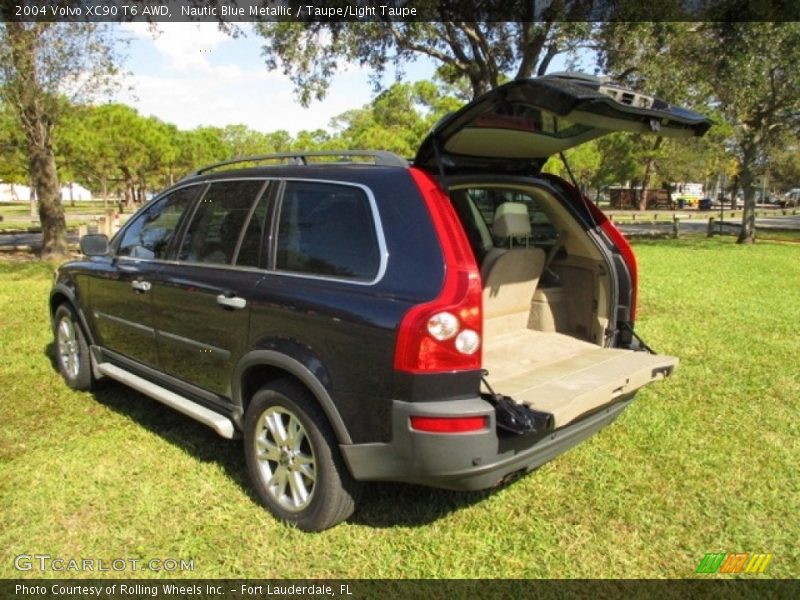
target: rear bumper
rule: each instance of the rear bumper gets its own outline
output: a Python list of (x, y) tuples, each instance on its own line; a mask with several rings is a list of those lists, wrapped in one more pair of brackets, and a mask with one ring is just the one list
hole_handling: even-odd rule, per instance
[[(612, 422), (633, 401), (631, 394), (575, 422), (544, 435), (497, 435), (493, 406), (479, 398), (447, 402), (413, 403), (394, 401), (393, 412), (393, 436), (391, 442), (340, 446), (354, 478), (365, 481), (399, 481), (457, 490), (478, 490), (494, 487), (510, 477), (532, 470), (578, 444)], [(462, 416), (487, 415), (490, 424), (486, 430), (472, 433), (438, 434), (414, 431), (410, 427), (411, 414), (425, 416)]]

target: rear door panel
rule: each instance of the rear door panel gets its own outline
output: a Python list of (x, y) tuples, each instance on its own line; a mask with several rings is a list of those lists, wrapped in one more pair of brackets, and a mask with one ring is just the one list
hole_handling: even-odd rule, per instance
[[(159, 360), (162, 370), (168, 374), (220, 395), (230, 397), (230, 376), (236, 361), (245, 351), (253, 290), (264, 275), (260, 271), (179, 264), (164, 266), (154, 287), (154, 321)], [(220, 297), (240, 299), (241, 308), (221, 304)]]

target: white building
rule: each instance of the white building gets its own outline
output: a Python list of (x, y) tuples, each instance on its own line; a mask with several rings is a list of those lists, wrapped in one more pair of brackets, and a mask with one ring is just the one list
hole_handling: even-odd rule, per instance
[(61, 196), (62, 202), (68, 202), (72, 200), (78, 201), (91, 200), (92, 198), (92, 194), (89, 190), (77, 183), (72, 182), (61, 188)]
[[(31, 187), (21, 184), (4, 183), (0, 182), (0, 202), (26, 202), (30, 201), (31, 193)], [(70, 183), (61, 187), (61, 196), (62, 202), (79, 201), (91, 200), (93, 196), (89, 190), (77, 183)]]
[(0, 183), (0, 202), (26, 202), (30, 200), (30, 190), (29, 186), (18, 184)]

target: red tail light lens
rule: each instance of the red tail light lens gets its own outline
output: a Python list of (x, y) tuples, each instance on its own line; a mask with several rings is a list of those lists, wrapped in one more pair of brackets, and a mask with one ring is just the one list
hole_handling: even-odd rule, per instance
[(454, 209), (446, 195), (432, 177), (422, 170), (411, 168), (410, 172), (424, 199), (441, 246), (445, 265), (444, 283), (438, 297), (431, 301), (412, 307), (403, 318), (399, 328), (395, 351), (394, 369), (415, 373), (425, 373), (481, 369), (482, 291), (480, 275), (473, 254)]
[(435, 433), (460, 433), (484, 430), (488, 427), (488, 418), (485, 416), (461, 417), (434, 417), (412, 416), (410, 419), (412, 429), (419, 431)]

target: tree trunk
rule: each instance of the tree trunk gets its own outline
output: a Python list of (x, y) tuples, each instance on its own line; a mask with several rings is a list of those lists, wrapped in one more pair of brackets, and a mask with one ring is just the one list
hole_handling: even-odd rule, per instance
[(14, 74), (4, 82), (9, 96), (14, 99), (11, 103), (17, 115), (19, 124), (25, 135), (28, 154), (29, 175), (38, 200), (38, 208), (43, 233), (42, 258), (60, 258), (67, 254), (66, 227), (52, 143), (52, 125), (49, 114), (44, 110), (41, 101), (43, 93), (38, 80), (36, 50), (39, 35), (37, 28), (28, 28), (21, 22), (9, 21), (6, 25), (6, 40), (11, 52), (11, 70)]
[[(755, 220), (755, 191), (753, 187), (754, 175), (753, 177), (752, 167), (755, 161), (756, 153), (754, 145), (748, 144), (744, 149), (741, 166), (739, 182), (744, 192), (744, 208), (742, 216), (742, 223), (737, 243), (742, 244), (754, 244), (756, 239)], [(732, 201), (735, 207), (735, 195)]]
[(38, 200), (40, 218), (43, 236), (41, 258), (57, 259), (67, 255), (66, 225), (64, 212), (60, 197), (60, 191), (54, 154), (49, 143), (41, 145), (29, 139), (28, 148), (30, 174)]
[(645, 163), (645, 168), (641, 184), (641, 196), (640, 196), (638, 209), (642, 211), (647, 209), (648, 192), (650, 181), (656, 160), (655, 157), (655, 152), (659, 149), (664, 139), (660, 136), (655, 139), (651, 152), (649, 153)]
[(102, 190), (104, 205), (104, 212), (108, 213), (107, 212), (109, 207), (109, 198), (108, 185), (107, 181), (104, 177), (101, 181)]
[(41, 257), (47, 259), (62, 259), (68, 252), (66, 237), (66, 221), (60, 195), (60, 188), (51, 138), (51, 130), (37, 102), (33, 101), (29, 106), (24, 106), (23, 110), (27, 142), (30, 178), (36, 194), (43, 238), (42, 242)]
[(132, 212), (134, 208), (135, 198), (134, 179), (127, 167), (122, 167), (121, 169), (124, 179), (124, 192), (125, 198), (124, 203), (126, 211)]

